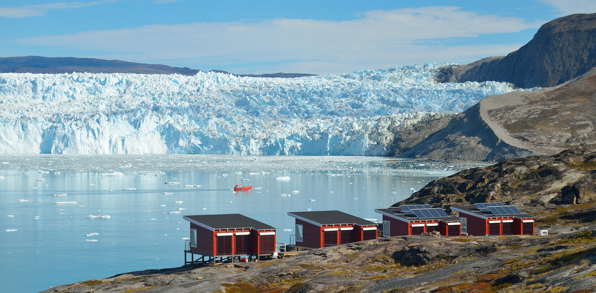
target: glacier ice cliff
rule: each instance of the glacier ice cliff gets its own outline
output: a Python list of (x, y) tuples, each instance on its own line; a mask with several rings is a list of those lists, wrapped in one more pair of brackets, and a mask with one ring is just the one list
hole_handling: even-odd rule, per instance
[(199, 73), (195, 76), (123, 74), (0, 74), (0, 154), (164, 154), (168, 153), (254, 155), (384, 155), (393, 137), (393, 130), (415, 122), (432, 113), (456, 113), (464, 110), (488, 95), (505, 93), (513, 90), (509, 84), (495, 82), (435, 83), (432, 76), (444, 65), (430, 63), (421, 66), (413, 65), (382, 70), (369, 70), (351, 73), (289, 79), (241, 77), (218, 73)]

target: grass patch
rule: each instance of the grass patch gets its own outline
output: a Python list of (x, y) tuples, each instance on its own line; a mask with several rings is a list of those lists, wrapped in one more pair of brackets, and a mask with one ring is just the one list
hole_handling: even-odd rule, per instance
[(441, 253), (437, 255), (436, 254), (435, 258), (441, 260), (448, 261), (446, 262), (450, 262), (455, 259), (454, 258), (454, 257), (448, 255), (443, 253)]
[(572, 278), (575, 279), (575, 280), (578, 279), (589, 277), (596, 277), (596, 271), (592, 271), (592, 272), (586, 274), (582, 276)]
[(372, 281), (380, 279), (388, 278), (388, 276), (384, 275), (377, 275), (379, 276), (374, 276), (367, 278), (368, 280)]
[(588, 171), (592, 170), (596, 170), (596, 162), (589, 162), (589, 163), (571, 164), (570, 166), (575, 169), (582, 170), (586, 170)]
[(81, 281), (80, 285), (85, 286), (92, 286), (97, 285), (108, 284), (111, 282), (107, 282), (102, 280), (90, 280), (82, 282)]
[(339, 271), (327, 274), (324, 276), (332, 276), (346, 274), (352, 273), (352, 271), (350, 270), (342, 270), (344, 271)]
[(454, 292), (458, 292), (467, 291), (471, 286), (470, 284), (466, 282), (467, 283), (463, 283), (455, 285), (443, 287), (440, 287), (436, 289), (435, 293), (441, 293)]
[(461, 237), (458, 237), (451, 239), (458, 242), (467, 242), (471, 241), (470, 239)]
[(559, 241), (561, 243), (589, 243), (596, 242), (596, 234), (595, 236), (591, 230), (589, 231), (579, 232), (575, 235), (572, 237), (567, 237)]

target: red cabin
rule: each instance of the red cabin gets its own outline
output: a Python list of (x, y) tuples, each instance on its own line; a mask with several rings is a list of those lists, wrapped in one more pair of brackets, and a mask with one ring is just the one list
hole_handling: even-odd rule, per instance
[(315, 248), (319, 248), (372, 239), (377, 239), (377, 229), (376, 224), (370, 221), (338, 211), (308, 211), (306, 212), (289, 212), (288, 215), (295, 218), (295, 228), (296, 246), (300, 247)]
[[(216, 257), (222, 260), (226, 258), (233, 260), (234, 257), (247, 256), (251, 257), (254, 256), (258, 258), (264, 255), (272, 255), (276, 250), (276, 229), (271, 226), (240, 214), (218, 214), (214, 215), (196, 215), (184, 216), (183, 218), (190, 222), (190, 238), (185, 249), (185, 264), (195, 264), (194, 255), (197, 254), (201, 256), (201, 262), (205, 264), (205, 256), (208, 257), (207, 263), (212, 260), (214, 265)], [(187, 254), (191, 253), (191, 262), (187, 261)]]
[(374, 211), (383, 215), (383, 237), (387, 237), (403, 235), (419, 235), (436, 231), (445, 236), (461, 236), (461, 223), (460, 219), (449, 215), (442, 209), (438, 208), (433, 208), (429, 205), (403, 205), (399, 207), (386, 209), (377, 209)]
[(481, 236), (521, 235), (534, 235), (534, 218), (528, 215), (522, 213), (514, 206), (508, 206), (498, 202), (496, 203), (480, 203), (463, 206), (455, 206), (450, 209), (459, 212), (460, 218), (465, 219), (467, 231), (468, 235)]

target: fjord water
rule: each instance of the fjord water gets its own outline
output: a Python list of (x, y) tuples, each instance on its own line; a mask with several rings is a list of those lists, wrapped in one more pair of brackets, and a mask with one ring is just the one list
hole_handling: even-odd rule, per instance
[[(204, 155), (127, 155), (97, 156), (40, 155), (36, 156), (0, 156), (0, 282), (3, 292), (34, 292), (48, 289), (53, 286), (92, 279), (103, 278), (131, 271), (182, 266), (184, 243), (189, 236), (189, 224), (182, 215), (240, 213), (276, 227), (278, 242), (288, 242), (294, 228), (293, 220), (286, 212), (313, 210), (339, 210), (375, 221), (382, 219), (373, 209), (387, 207), (397, 201), (404, 199), (433, 179), (446, 176), (474, 165), (418, 162), (377, 157), (305, 157), (289, 156), (259, 157)], [(255, 188), (250, 192), (236, 193), (230, 190), (234, 185), (248, 182)]]

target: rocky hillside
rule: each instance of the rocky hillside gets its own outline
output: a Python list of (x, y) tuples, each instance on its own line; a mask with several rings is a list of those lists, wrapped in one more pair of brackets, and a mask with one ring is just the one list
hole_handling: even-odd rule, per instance
[(568, 150), (554, 156), (540, 156), (505, 161), (493, 166), (466, 170), (452, 176), (434, 181), (402, 203), (429, 203), (447, 208), (451, 205), (487, 201), (503, 201), (516, 204), (523, 212), (531, 214), (536, 218), (536, 230), (548, 229), (549, 236), (451, 237), (428, 235), (390, 237), (308, 251), (282, 259), (266, 260), (256, 263), (227, 263), (212, 267), (193, 268), (189, 267), (131, 272), (104, 279), (87, 281), (56, 287), (43, 292), (288, 292), (576, 292), (593, 292), (596, 285), (596, 190), (594, 182), (596, 175), (596, 150)]
[[(596, 202), (596, 149), (582, 149), (567, 150), (552, 156), (534, 156), (503, 161), (491, 166), (469, 169), (431, 182), (407, 199), (393, 205), (408, 204), (429, 204), (449, 209), (453, 205), (461, 205), (471, 203), (500, 201), (526, 207), (534, 215), (544, 214), (544, 207), (551, 207), (563, 204), (591, 204)], [(587, 215), (587, 220), (592, 221), (596, 220), (596, 214)]]
[(493, 81), (510, 82), (521, 88), (542, 87), (550, 87), (561, 84), (585, 73), (596, 65), (596, 14), (574, 14), (550, 21), (540, 28), (531, 41), (518, 50), (503, 57), (494, 57), (486, 58), (470, 64), (462, 66), (447, 67), (437, 78), (440, 82)]
[(557, 87), (534, 91), (519, 91), (497, 96), (489, 96), (476, 105), (460, 114), (451, 116), (442, 116), (440, 121), (429, 119), (396, 132), (392, 153), (396, 156), (412, 158), (443, 160), (499, 161), (514, 158), (542, 154), (553, 154), (568, 148), (580, 146), (596, 146), (596, 132), (594, 128), (596, 122), (596, 68), (581, 76)]

